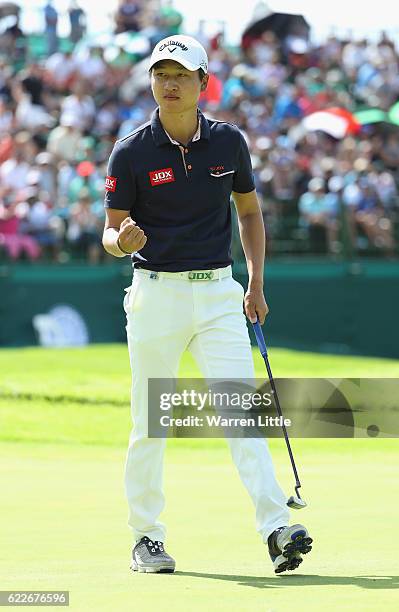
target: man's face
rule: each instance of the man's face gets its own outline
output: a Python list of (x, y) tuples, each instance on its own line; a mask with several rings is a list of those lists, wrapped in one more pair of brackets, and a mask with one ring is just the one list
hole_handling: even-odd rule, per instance
[(188, 110), (192, 108), (196, 108), (201, 91), (201, 85), (206, 86), (208, 75), (205, 75), (202, 84), (200, 78), (199, 71), (190, 71), (177, 62), (170, 60), (166, 60), (156, 64), (151, 73), (151, 86), (154, 98), (161, 109), (170, 112), (180, 113)]

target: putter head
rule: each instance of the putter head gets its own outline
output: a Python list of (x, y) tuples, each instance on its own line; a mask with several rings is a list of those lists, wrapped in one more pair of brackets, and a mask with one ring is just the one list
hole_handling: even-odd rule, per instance
[(287, 504), (288, 507), (296, 509), (301, 509), (307, 506), (306, 502), (304, 500), (297, 496), (292, 496), (288, 499)]

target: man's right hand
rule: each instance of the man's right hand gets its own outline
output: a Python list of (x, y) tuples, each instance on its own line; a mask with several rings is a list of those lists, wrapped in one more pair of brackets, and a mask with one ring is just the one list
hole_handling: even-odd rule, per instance
[(143, 248), (146, 243), (147, 238), (143, 231), (130, 217), (126, 217), (121, 223), (119, 230), (118, 238), (120, 247), (125, 251), (131, 253), (138, 251)]

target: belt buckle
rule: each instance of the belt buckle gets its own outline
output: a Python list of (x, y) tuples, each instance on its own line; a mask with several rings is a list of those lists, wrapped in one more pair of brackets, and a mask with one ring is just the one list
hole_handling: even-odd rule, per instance
[(214, 272), (211, 270), (207, 271), (190, 271), (188, 274), (188, 279), (192, 281), (207, 280), (212, 280), (214, 276)]

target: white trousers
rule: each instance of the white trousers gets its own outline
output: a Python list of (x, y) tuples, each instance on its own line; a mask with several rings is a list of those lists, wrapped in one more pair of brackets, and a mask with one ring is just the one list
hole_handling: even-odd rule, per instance
[[(180, 359), (186, 348), (192, 353), (205, 378), (234, 379), (254, 379), (254, 367), (245, 316), (243, 312), (243, 287), (230, 276), (216, 280), (195, 281), (166, 278), (161, 274), (156, 279), (136, 269), (131, 287), (127, 291), (124, 301), (127, 323), (126, 327), (132, 377), (131, 411), (133, 426), (130, 436), (125, 469), (125, 486), (129, 509), (128, 524), (136, 541), (145, 535), (154, 540), (165, 542), (166, 532), (165, 525), (158, 520), (165, 503), (163, 491), (163, 461), (166, 439), (148, 437), (148, 378), (177, 378)], [(275, 528), (289, 524), (289, 513), (285, 496), (276, 479), (271, 456), (266, 440), (262, 438), (226, 438), (239, 475), (255, 506), (256, 528), (265, 543)]]

